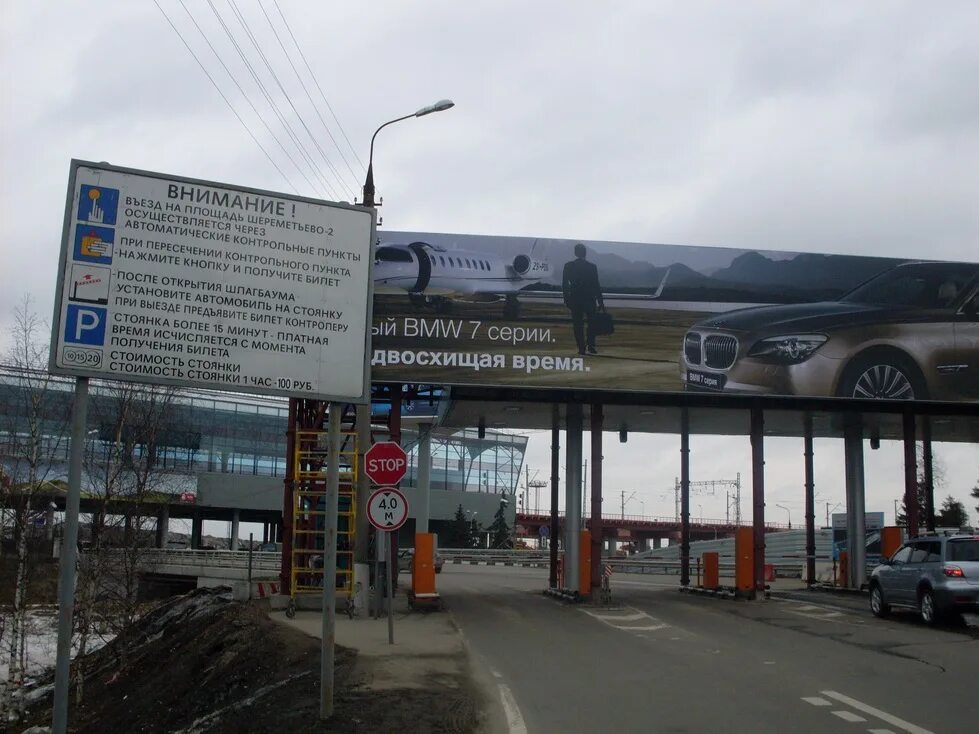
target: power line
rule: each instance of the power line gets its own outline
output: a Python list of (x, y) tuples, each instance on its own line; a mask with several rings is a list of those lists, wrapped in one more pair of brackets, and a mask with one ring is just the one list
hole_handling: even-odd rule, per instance
[(299, 193), (298, 189), (277, 164), (266, 149), (253, 133), (215, 81), (169, 16), (157, 0), (153, 1), (194, 59), (245, 130), (261, 150), (272, 165), (295, 193)]
[(328, 101), (314, 74), (308, 61), (292, 31), (290, 26), (283, 13), (279, 5), (278, 0), (273, 0), (277, 10), (285, 25), (307, 69), (323, 100), (330, 112), (337, 126), (347, 143), (347, 144), (361, 168), (365, 170), (367, 168), (357, 154), (356, 149), (352, 145), (336, 115), (332, 107)]
[(290, 138), (315, 177), (320, 181), (322, 191), (326, 190), (328, 197), (337, 198), (334, 189), (325, 179), (319, 171), (305, 147), (299, 139), (289, 122), (283, 115), (248, 59), (234, 35), (215, 6), (212, 0), (207, 0), (209, 6), (225, 33), (229, 39), (279, 121), (285, 128)]
[(355, 196), (353, 191), (336, 169), (319, 143), (318, 139), (312, 132), (287, 91), (257, 40), (244, 16), (238, 7), (236, 0), (227, 0), (236, 16), (269, 72), (302, 126), (341, 187), (346, 188), (351, 199)]
[(320, 183), (320, 190), (316, 193), (326, 192), (326, 196), (336, 198), (336, 193), (332, 185), (326, 180), (313, 160), (312, 156), (293, 127), (282, 112), (263, 82), (236, 37), (217, 9), (212, 0), (207, 0), (209, 6), (230, 41), (256, 84), (277, 118), (286, 130), (288, 135), (313, 175)]
[(184, 0), (179, 0), (182, 7), (217, 59), (240, 92), (242, 96), (262, 123), (270, 135), (313, 191), (315, 191), (316, 187), (275, 134), (258, 110), (220, 55), (187, 7)]
[(310, 103), (340, 156), (354, 180), (356, 181), (358, 177), (351, 166), (321, 113), (318, 106), (314, 101), (306, 85), (298, 71), (277, 30), (265, 8), (262, 0), (258, 0), (259, 5), (277, 41), (292, 69), (300, 83)]

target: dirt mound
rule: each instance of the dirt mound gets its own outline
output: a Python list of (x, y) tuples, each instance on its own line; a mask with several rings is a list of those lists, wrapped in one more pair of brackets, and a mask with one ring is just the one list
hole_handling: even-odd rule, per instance
[[(467, 732), (475, 730), (478, 713), (466, 686), (419, 691), (368, 692), (361, 684), (369, 672), (357, 663), (355, 650), (336, 648), (336, 715), (327, 723), (318, 722), (319, 641), (269, 620), (265, 611), (258, 606), (233, 602), (227, 590), (200, 589), (167, 601), (143, 617), (129, 633), (86, 657), (85, 699), (81, 706), (72, 706), (71, 730), (80, 734), (155, 732), (174, 734), (206, 734), (210, 732), (371, 732), (394, 731)], [(23, 725), (48, 723), (51, 699), (49, 694), (33, 705), (31, 720)]]

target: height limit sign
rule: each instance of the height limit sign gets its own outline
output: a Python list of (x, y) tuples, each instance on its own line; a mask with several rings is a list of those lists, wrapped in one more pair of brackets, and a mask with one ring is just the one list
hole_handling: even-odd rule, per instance
[(398, 530), (406, 521), (408, 517), (408, 504), (406, 496), (398, 489), (393, 487), (382, 487), (373, 492), (368, 500), (367, 511), (369, 522), (379, 530), (390, 532)]

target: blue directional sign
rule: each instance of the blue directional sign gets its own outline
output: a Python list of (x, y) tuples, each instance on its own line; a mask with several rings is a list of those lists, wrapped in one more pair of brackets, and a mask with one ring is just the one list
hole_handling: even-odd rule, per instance
[(77, 261), (96, 263), (107, 265), (112, 263), (115, 229), (85, 224), (79, 224), (76, 229), (73, 253), (73, 258)]
[(119, 190), (117, 189), (83, 184), (80, 190), (78, 206), (78, 217), (79, 221), (99, 224), (112, 225), (116, 224), (119, 196)]
[(65, 322), (64, 339), (65, 343), (80, 344), (94, 346), (104, 346), (107, 318), (107, 310), (103, 308), (68, 304)]

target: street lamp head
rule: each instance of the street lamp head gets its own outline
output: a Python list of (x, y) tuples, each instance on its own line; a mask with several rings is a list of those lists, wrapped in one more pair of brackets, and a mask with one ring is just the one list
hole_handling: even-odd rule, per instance
[(420, 109), (413, 115), (416, 117), (420, 117), (435, 112), (439, 112), (447, 110), (454, 106), (454, 101), (447, 99), (442, 99), (432, 105), (427, 106)]

